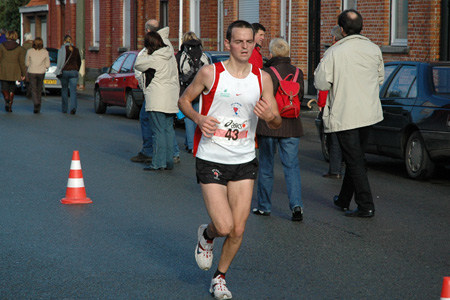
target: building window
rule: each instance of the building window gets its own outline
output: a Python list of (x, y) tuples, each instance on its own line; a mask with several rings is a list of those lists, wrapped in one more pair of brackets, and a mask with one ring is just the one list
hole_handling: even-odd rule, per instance
[(131, 27), (131, 19), (130, 12), (131, 14), (130, 5), (130, 0), (124, 0), (123, 3), (123, 47), (126, 48), (130, 48)]
[(92, 46), (95, 47), (99, 47), (100, 41), (100, 0), (93, 0), (92, 16), (93, 20), (92, 25), (93, 23), (93, 29), (92, 27), (93, 33), (93, 37)]
[(168, 5), (168, 0), (161, 0), (160, 3), (160, 27), (162, 28), (168, 26), (168, 10), (169, 12)]
[(247, 0), (245, 1), (239, 1), (239, 19), (244, 20), (250, 23), (259, 23), (260, 16), (259, 15), (259, 0)]
[(353, 9), (357, 10), (357, 0), (343, 0), (343, 10), (349, 9)]
[(407, 46), (407, 40), (408, 18), (408, 0), (392, 0), (391, 5), (391, 46)]

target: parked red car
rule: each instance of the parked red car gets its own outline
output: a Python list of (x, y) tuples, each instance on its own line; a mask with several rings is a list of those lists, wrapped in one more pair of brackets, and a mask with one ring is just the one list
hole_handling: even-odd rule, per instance
[(144, 99), (142, 91), (139, 87), (134, 72), (134, 64), (139, 51), (128, 51), (120, 55), (113, 63), (110, 67), (106, 67), (102, 69), (102, 74), (95, 80), (94, 99), (94, 109), (97, 114), (104, 114), (108, 106), (120, 106), (126, 108), (126, 114), (127, 118), (137, 119)]

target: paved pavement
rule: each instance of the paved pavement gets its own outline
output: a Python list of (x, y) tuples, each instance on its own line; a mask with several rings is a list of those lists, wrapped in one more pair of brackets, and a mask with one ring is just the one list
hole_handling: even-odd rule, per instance
[[(207, 292), (218, 258), (209, 272), (199, 271), (193, 256), (198, 225), (209, 220), (195, 176), (195, 161), (191, 154), (181, 150), (181, 162), (173, 171), (156, 174), (142, 171), (143, 165), (129, 161), (142, 145), (139, 121), (125, 118), (124, 108), (109, 108), (106, 114), (98, 115), (93, 112), (93, 82), (81, 92), (76, 115), (61, 114), (61, 96), (51, 95), (45, 98), (41, 114), (33, 115), (31, 103), (23, 95), (17, 96), (13, 114), (0, 111), (0, 165), (0, 204), (0, 300), (36, 299), (213, 299)], [(244, 242), (226, 278), (235, 299), (438, 299), (443, 277), (450, 274), (448, 238), (450, 203), (448, 199), (449, 171), (429, 181), (413, 181), (407, 178), (403, 161), (376, 156), (368, 157), (370, 181), (377, 207), (377, 217), (367, 220), (346, 218), (332, 203), (332, 196), (338, 191), (343, 181), (326, 179), (320, 175), (329, 167), (322, 157), (314, 123), (315, 111), (302, 108), (301, 115), (306, 134), (301, 140), (299, 159), (301, 166), (302, 196), (305, 206), (305, 220), (301, 223), (291, 222), (281, 162), (277, 158), (271, 217), (249, 216)], [(59, 200), (65, 196), (72, 150), (79, 150), (87, 194), (94, 204), (79, 206), (62, 205)], [(177, 144), (184, 145), (184, 129), (176, 128)], [(223, 239), (216, 243), (219, 255)], [(256, 205), (255, 193), (252, 208)]]

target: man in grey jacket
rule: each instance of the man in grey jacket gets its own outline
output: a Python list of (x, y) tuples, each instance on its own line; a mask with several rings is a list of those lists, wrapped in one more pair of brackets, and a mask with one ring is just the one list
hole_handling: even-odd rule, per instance
[[(344, 37), (326, 52), (315, 72), (315, 87), (320, 90), (329, 90), (329, 97), (323, 113), (324, 129), (326, 133), (336, 133), (341, 146), (346, 167), (345, 175), (339, 195), (335, 196), (333, 200), (335, 205), (346, 211), (345, 215), (349, 217), (372, 217), (376, 214), (366, 168), (364, 155), (368, 140), (371, 125), (380, 122), (383, 118), (382, 110), (379, 95), (379, 86), (384, 82), (384, 64), (380, 48), (368, 39), (360, 34), (363, 27), (362, 17), (356, 10), (350, 9), (341, 13), (338, 18), (338, 23), (341, 28)], [(348, 211), (353, 194), (357, 205), (356, 210)]]

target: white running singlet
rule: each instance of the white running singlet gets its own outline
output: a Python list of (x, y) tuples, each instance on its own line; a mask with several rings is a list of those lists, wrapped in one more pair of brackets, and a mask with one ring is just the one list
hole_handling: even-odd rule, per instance
[(254, 107), (261, 97), (262, 91), (262, 81), (261, 70), (250, 64), (251, 70), (246, 78), (239, 79), (232, 76), (225, 68), (222, 62), (214, 64), (215, 73), (213, 85), (208, 93), (203, 93), (200, 103), (200, 114), (215, 117), (220, 123), (213, 137), (209, 138), (202, 135), (201, 131), (198, 126), (195, 133), (194, 142), (194, 153), (198, 158), (209, 161), (224, 164), (240, 164), (250, 162), (256, 157), (255, 152), (255, 134), (258, 118), (253, 111)]

